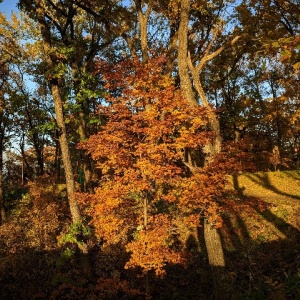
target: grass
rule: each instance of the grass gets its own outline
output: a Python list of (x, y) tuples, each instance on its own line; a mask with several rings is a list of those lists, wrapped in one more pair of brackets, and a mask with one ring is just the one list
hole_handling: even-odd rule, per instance
[(291, 203), (291, 202), (295, 205), (300, 206), (300, 201), (293, 201), (296, 200), (300, 200), (300, 171), (283, 171), (281, 172), (268, 172), (248, 173), (238, 176), (232, 177), (230, 181), (231, 187), (242, 192), (246, 196), (251, 196), (260, 197), (269, 202), (276, 204), (278, 200), (279, 205), (284, 202)]
[[(239, 196), (247, 202), (250, 199), (255, 199), (261, 203), (261, 207), (253, 205), (251, 213), (249, 214), (248, 223), (253, 224), (254, 222), (256, 227), (264, 227), (265, 232), (273, 229), (274, 233), (277, 232), (277, 237), (281, 238), (284, 233), (288, 234), (288, 229), (293, 227), (295, 231), (300, 230), (300, 171), (285, 171), (283, 172), (262, 172), (250, 174), (245, 174), (235, 177), (231, 177), (230, 182), (230, 186), (238, 192)], [(269, 234), (272, 240), (276, 237)]]
[(224, 248), (227, 254), (228, 267), (237, 274), (234, 294), (241, 295), (236, 299), (300, 299), (300, 171), (284, 171), (280, 172), (264, 172), (244, 174), (237, 176), (232, 176), (229, 180), (228, 190), (236, 190), (236, 197), (226, 203), (229, 208), (229, 212), (224, 219), (224, 225), (221, 231)]

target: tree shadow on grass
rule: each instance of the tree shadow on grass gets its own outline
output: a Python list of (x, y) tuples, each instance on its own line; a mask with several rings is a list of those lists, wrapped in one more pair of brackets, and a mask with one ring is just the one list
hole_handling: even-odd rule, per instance
[[(235, 199), (225, 202), (229, 212), (224, 218), (224, 225), (221, 232), (224, 248), (225, 248), (228, 273), (233, 279), (232, 290), (232, 299), (300, 299), (300, 233), (298, 228), (288, 223), (284, 218), (277, 215), (272, 211), (272, 205), (255, 197), (248, 197), (244, 195), (244, 189), (240, 187), (238, 177), (233, 177), (233, 183), (237, 196)], [(267, 229), (273, 228), (271, 231)]]
[[(224, 214), (224, 222), (220, 231), (226, 258), (226, 280), (227, 286), (224, 292), (224, 300), (257, 299), (288, 300), (300, 299), (300, 232), (296, 227), (288, 223), (284, 218), (277, 215), (272, 211), (273, 205), (255, 197), (248, 197), (244, 195), (244, 189), (240, 187), (237, 176), (233, 182), (238, 193), (224, 204), (228, 210)], [(207, 258), (202, 230), (198, 230), (198, 234), (189, 236), (186, 242), (186, 250), (189, 258), (186, 270), (179, 266), (169, 266), (167, 277), (161, 280), (156, 279), (156, 292), (153, 299), (214, 299), (213, 292), (213, 278)]]
[(284, 174), (288, 177), (292, 178), (294, 180), (299, 180), (300, 182), (300, 171), (298, 170), (294, 170), (290, 171), (285, 171)]
[(288, 197), (294, 199), (300, 200), (300, 196), (295, 195), (284, 192), (280, 190), (271, 183), (270, 178), (268, 173), (264, 173), (260, 174), (256, 173), (254, 174), (250, 174), (244, 175), (248, 178), (253, 182), (279, 195)]

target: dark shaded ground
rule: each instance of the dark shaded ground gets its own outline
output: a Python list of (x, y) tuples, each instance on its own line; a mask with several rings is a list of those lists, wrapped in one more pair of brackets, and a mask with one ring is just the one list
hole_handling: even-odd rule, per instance
[[(63, 264), (60, 251), (37, 251), (33, 249), (23, 249), (25, 251), (3, 255), (0, 260), (0, 300), (55, 299), (144, 299), (144, 279), (133, 272), (123, 269), (124, 262), (121, 248), (111, 253), (102, 253), (95, 250), (93, 257), (95, 272), (98, 278), (91, 282), (85, 279), (80, 270), (80, 262), (74, 257)], [(287, 239), (258, 244), (254, 241), (249, 241), (245, 230), (243, 242), (233, 234), (232, 238), (236, 247), (236, 251), (226, 251), (228, 292), (232, 295), (231, 299), (300, 299), (300, 278), (299, 274), (300, 260), (300, 240), (299, 231), (280, 220), (267, 211), (263, 215), (289, 237)], [(150, 289), (153, 299), (212, 299), (212, 281), (205, 253), (198, 251), (197, 241), (191, 237), (189, 243), (189, 264), (184, 268), (180, 266), (168, 266), (167, 277), (160, 279), (150, 273)], [(132, 289), (140, 291), (140, 295), (136, 295), (134, 290), (131, 294)]]
[[(226, 272), (227, 294), (231, 295), (230, 299), (258, 299), (291, 300), (300, 299), (300, 234), (298, 225), (288, 223), (286, 219), (275, 214), (269, 201), (243, 194), (245, 189), (235, 177), (233, 181), (236, 192), (225, 204), (228, 208), (228, 212), (224, 214), (224, 225), (221, 231), (226, 256), (227, 268)], [(5, 227), (0, 227), (0, 300), (63, 299), (145, 299), (145, 279), (138, 270), (125, 270), (124, 265), (128, 256), (122, 247), (117, 246), (101, 251), (96, 245), (91, 252), (95, 276), (93, 280), (87, 280), (81, 272), (80, 261), (76, 252), (68, 258), (63, 253), (64, 248), (60, 248), (55, 244), (46, 250), (41, 247), (30, 247), (28, 242), (22, 244), (23, 230), (27, 230), (31, 227), (30, 219), (20, 220), (27, 225), (11, 231), (11, 235), (16, 235), (15, 240), (3, 234), (10, 234)], [(159, 278), (149, 272), (150, 291), (152, 299), (163, 300), (168, 299), (173, 300), (213, 299), (212, 280), (203, 242), (201, 227), (197, 236), (191, 234), (186, 242), (187, 260), (187, 266), (167, 266), (167, 275), (163, 278)], [(292, 196), (273, 187), (266, 176), (258, 178), (252, 176), (251, 180), (258, 184), (265, 181), (265, 187), (281, 197), (298, 201), (298, 197)], [(290, 202), (294, 218), (300, 217), (298, 207)], [(8, 243), (8, 240), (18, 241), (18, 244)], [(269, 232), (268, 227), (274, 230)]]

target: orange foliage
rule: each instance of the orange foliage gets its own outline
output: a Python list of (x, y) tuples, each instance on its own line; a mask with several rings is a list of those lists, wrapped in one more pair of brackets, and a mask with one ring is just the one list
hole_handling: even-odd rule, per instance
[(8, 252), (13, 253), (29, 248), (33, 248), (41, 250), (51, 250), (57, 247), (57, 236), (59, 232), (64, 230), (68, 226), (66, 219), (69, 213), (67, 203), (62, 201), (61, 196), (61, 192), (57, 187), (52, 179), (49, 176), (45, 175), (36, 178), (34, 182), (28, 182), (29, 193), (24, 195), (13, 212), (14, 218), (9, 222), (2, 225), (0, 233), (0, 241), (6, 241), (0, 246), (4, 249), (6, 247)]
[(175, 247), (176, 240), (172, 239), (170, 232), (172, 232), (172, 224), (167, 216), (160, 214), (151, 218), (149, 224), (146, 229), (137, 231), (134, 235), (134, 240), (127, 244), (126, 249), (127, 251), (132, 253), (130, 260), (126, 264), (125, 268), (139, 266), (143, 268), (144, 272), (154, 269), (157, 276), (161, 276), (165, 274), (164, 266), (168, 263), (183, 263), (184, 261), (182, 257)]
[(169, 230), (178, 218), (184, 219), (189, 226), (198, 226), (200, 217), (205, 215), (218, 227), (221, 221), (218, 212), (217, 196), (221, 196), (225, 181), (223, 173), (203, 168), (190, 172), (185, 162), (185, 150), (198, 151), (212, 138), (212, 134), (206, 130), (208, 111), (201, 107), (192, 107), (176, 89), (172, 79), (163, 75), (164, 57), (151, 59), (146, 65), (137, 60), (126, 60), (115, 66), (109, 66), (103, 62), (99, 62), (98, 67), (101, 71), (107, 92), (107, 104), (99, 106), (99, 112), (107, 121), (98, 133), (78, 146), (89, 152), (101, 170), (102, 176), (94, 195), (81, 195), (81, 202), (85, 203), (97, 235), (106, 243), (123, 243), (131, 254), (127, 267), (139, 266), (146, 270), (154, 269), (157, 274), (163, 274), (163, 268), (166, 263), (181, 263), (182, 259), (179, 254), (179, 249), (174, 250), (168, 242), (174, 232)]

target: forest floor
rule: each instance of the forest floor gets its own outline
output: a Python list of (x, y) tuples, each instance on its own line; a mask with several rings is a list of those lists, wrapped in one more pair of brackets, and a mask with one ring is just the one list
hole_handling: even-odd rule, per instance
[[(61, 232), (65, 232), (69, 217), (65, 199), (66, 195), (63, 186), (52, 185), (47, 182), (41, 182), (35, 186), (30, 195), (25, 193), (12, 207), (8, 221), (0, 227), (0, 300), (56, 299), (145, 299), (142, 294), (137, 295), (133, 292), (135, 288), (143, 292), (144, 279), (134, 271), (124, 270), (124, 263), (128, 257), (123, 249), (117, 246), (106, 253), (95, 247), (91, 254), (96, 276), (94, 281), (88, 281), (81, 275), (79, 258), (65, 251), (66, 249), (57, 243), (57, 237)], [(220, 231), (226, 256), (228, 293), (231, 300), (248, 299), (292, 300), (300, 299), (300, 171), (283, 171), (281, 172), (268, 172), (250, 173), (230, 177), (227, 198), (222, 203), (226, 208), (223, 214), (224, 223)], [(212, 282), (203, 240), (202, 230), (198, 230), (186, 240), (186, 248), (189, 253), (188, 267), (174, 266), (167, 266), (167, 275), (163, 278), (158, 278), (153, 274), (149, 274), (152, 299), (159, 300), (212, 299)]]

